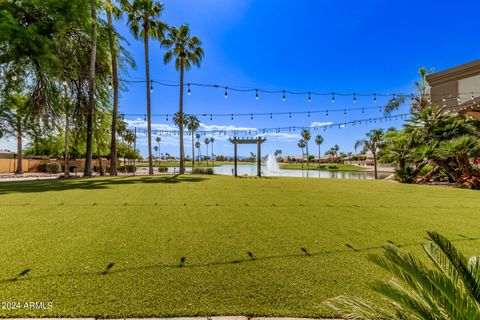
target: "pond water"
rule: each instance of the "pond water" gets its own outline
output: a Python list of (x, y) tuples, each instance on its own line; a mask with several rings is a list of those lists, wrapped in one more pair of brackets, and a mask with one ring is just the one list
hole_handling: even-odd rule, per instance
[[(305, 170), (283, 169), (270, 170), (266, 165), (262, 165), (261, 169), (264, 176), (294, 177), (317, 178), (328, 178), (351, 179), (374, 179), (374, 172), (354, 171), (339, 171), (317, 170)], [(244, 175), (255, 176), (257, 172), (257, 168), (256, 164), (242, 164), (237, 166), (239, 176)], [(223, 165), (219, 166), (213, 167), (215, 174), (225, 175), (229, 175), (233, 176), (234, 170), (234, 165)], [(391, 173), (379, 172), (378, 175), (378, 179), (383, 179), (389, 176)], [(171, 173), (178, 172), (178, 168), (173, 167), (169, 167), (168, 172)], [(191, 171), (191, 168), (186, 168), (187, 172)]]

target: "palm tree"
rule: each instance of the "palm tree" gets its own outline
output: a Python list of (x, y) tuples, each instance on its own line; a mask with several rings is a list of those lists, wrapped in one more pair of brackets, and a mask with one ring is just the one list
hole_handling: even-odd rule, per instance
[(372, 153), (374, 160), (374, 175), (376, 180), (378, 178), (377, 169), (377, 155), (380, 148), (383, 144), (383, 136), (384, 134), (383, 129), (375, 129), (366, 133), (366, 139), (357, 140), (355, 144), (355, 150), (361, 147), (363, 153), (369, 151)]
[[(125, 134), (124, 135), (124, 139), (127, 144), (131, 147), (132, 147), (132, 145), (135, 141), (135, 135), (133, 131), (129, 129), (127, 129)], [(134, 151), (135, 153), (135, 150)]]
[(370, 255), (369, 259), (374, 263), (392, 274), (394, 278), (387, 282), (377, 282), (372, 285), (373, 290), (385, 297), (384, 303), (380, 306), (368, 301), (342, 296), (326, 301), (325, 303), (346, 319), (435, 319), (440, 320), (463, 319), (480, 319), (480, 258), (475, 256), (468, 259), (460, 252), (454, 246), (447, 238), (435, 232), (427, 232), (430, 241), (422, 246), (434, 268), (432, 268), (425, 264), (423, 260), (403, 251), (393, 244), (387, 244), (384, 248), (384, 256)]
[(315, 139), (315, 143), (317, 144), (318, 148), (318, 162), (320, 168), (321, 156), (321, 145), (323, 144), (324, 140), (324, 139), (321, 135), (317, 135)]
[(200, 162), (201, 160), (201, 144), (198, 140), (196, 143), (195, 141), (195, 147), (196, 147), (198, 152), (196, 153), (198, 153), (197, 160), (198, 158), (197, 162)]
[(204, 142), (206, 147), (206, 154), (205, 158), (206, 156), (207, 168), (208, 166), (208, 158), (209, 160), (208, 151), (208, 144), (210, 143), (210, 139), (209, 138), (205, 138)]
[(160, 145), (161, 139), (160, 137), (156, 137), (156, 139), (155, 139), (157, 143), (157, 150), (158, 148), (157, 157), (157, 161), (159, 165), (159, 160), (158, 156), (160, 149)]
[(84, 173), (84, 177), (91, 177), (92, 175), (91, 169), (92, 161), (93, 137), (93, 133), (95, 102), (95, 70), (96, 66), (97, 44), (97, 12), (96, 10), (97, 4), (95, 0), (90, 1), (92, 25), (91, 37), (90, 58), (89, 64), (88, 93), (87, 116), (87, 128), (86, 151), (86, 155)]
[(301, 135), (303, 139), (305, 142), (306, 153), (307, 161), (307, 166), (309, 166), (309, 158), (308, 143), (311, 137), (311, 134), (309, 130), (305, 129), (303, 129), (301, 133)]
[(133, 0), (133, 3), (125, 6), (128, 18), (128, 24), (133, 35), (137, 39), (141, 38), (144, 42), (145, 69), (146, 75), (146, 90), (147, 104), (148, 150), (149, 174), (154, 175), (153, 171), (151, 125), (151, 99), (150, 95), (152, 87), (150, 79), (149, 48), (149, 38), (162, 40), (164, 37), (164, 32), (168, 29), (167, 25), (159, 20), (160, 17), (163, 10), (163, 5), (155, 0)]
[(299, 144), (297, 144), (300, 149), (301, 147), (302, 153), (302, 169), (303, 167), (304, 151), (304, 149), (306, 146), (306, 144), (304, 140), (302, 139), (297, 143)]
[(188, 115), (187, 118), (187, 128), (190, 132), (191, 133), (192, 145), (192, 172), (194, 169), (195, 161), (195, 157), (194, 153), (195, 145), (194, 141), (195, 133), (196, 129), (197, 131), (200, 126), (200, 122), (198, 118), (196, 116), (192, 115)]
[[(164, 63), (167, 64), (175, 57), (175, 69), (180, 72), (180, 82), (179, 115), (180, 119), (179, 123), (183, 123), (183, 119), (184, 115), (183, 110), (184, 73), (185, 70), (189, 70), (192, 64), (198, 66), (199, 66), (204, 55), (203, 49), (201, 48), (202, 42), (195, 36), (191, 36), (189, 26), (184, 24), (177, 29), (176, 27), (171, 27), (166, 38), (162, 42), (162, 46), (168, 49), (164, 56)], [(184, 154), (183, 127), (179, 126), (180, 134), (180, 174), (185, 173)]]
[(154, 146), (154, 150), (156, 154), (156, 159), (158, 163), (158, 150), (159, 150), (158, 146)]
[(215, 140), (212, 136), (210, 139), (210, 143), (212, 144), (211, 148), (212, 160), (213, 166), (215, 166), (215, 162), (214, 149), (214, 144)]

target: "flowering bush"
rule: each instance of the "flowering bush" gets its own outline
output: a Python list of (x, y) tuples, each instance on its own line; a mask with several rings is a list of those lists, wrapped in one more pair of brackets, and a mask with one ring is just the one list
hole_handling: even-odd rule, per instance
[(459, 187), (471, 189), (475, 189), (480, 190), (480, 173), (475, 174), (477, 175), (473, 175), (462, 177), (459, 181)]

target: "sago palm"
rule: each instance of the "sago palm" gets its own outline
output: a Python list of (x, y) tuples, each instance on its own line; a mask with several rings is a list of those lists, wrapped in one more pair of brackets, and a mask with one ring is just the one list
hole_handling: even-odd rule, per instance
[[(162, 42), (162, 46), (167, 49), (167, 51), (164, 56), (164, 63), (167, 64), (175, 57), (175, 69), (180, 72), (179, 112), (180, 122), (182, 124), (184, 115), (183, 110), (184, 77), (185, 70), (189, 70), (193, 64), (199, 67), (204, 55), (204, 51), (201, 47), (202, 43), (196, 36), (191, 36), (189, 26), (184, 24), (177, 28), (175, 27), (171, 27), (166, 38)], [(185, 173), (184, 156), (183, 127), (179, 125), (180, 141), (180, 174)]]
[(125, 4), (124, 9), (127, 14), (128, 24), (133, 35), (137, 39), (142, 39), (144, 43), (145, 69), (146, 77), (147, 118), (148, 150), (149, 174), (153, 175), (152, 143), (151, 116), (151, 96), (150, 96), (152, 85), (150, 79), (149, 48), (149, 39), (153, 39), (162, 40), (164, 37), (164, 33), (168, 28), (166, 24), (160, 21), (160, 17), (163, 10), (163, 5), (159, 2), (152, 0), (133, 0), (132, 3)]
[(382, 306), (368, 301), (342, 296), (327, 301), (326, 303), (346, 319), (423, 319), (448, 320), (457, 319), (480, 320), (480, 258), (475, 256), (468, 259), (458, 251), (448, 239), (435, 232), (427, 232), (430, 241), (422, 247), (433, 267), (427, 265), (420, 259), (409, 253), (404, 252), (392, 244), (387, 244), (384, 248), (384, 256), (372, 255), (368, 258), (374, 263), (391, 273), (395, 277), (387, 282), (375, 282), (372, 286), (374, 290), (386, 299)]

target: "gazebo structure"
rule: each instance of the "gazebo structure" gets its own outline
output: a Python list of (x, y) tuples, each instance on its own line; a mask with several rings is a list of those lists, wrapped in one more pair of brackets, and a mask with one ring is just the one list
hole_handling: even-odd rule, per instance
[(266, 141), (266, 138), (259, 137), (255, 138), (248, 138), (242, 139), (235, 137), (229, 139), (230, 142), (234, 144), (234, 176), (237, 177), (237, 145), (240, 144), (257, 144), (257, 177), (261, 177), (262, 173), (261, 172), (261, 147), (262, 143)]

